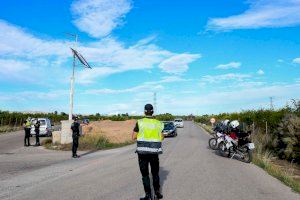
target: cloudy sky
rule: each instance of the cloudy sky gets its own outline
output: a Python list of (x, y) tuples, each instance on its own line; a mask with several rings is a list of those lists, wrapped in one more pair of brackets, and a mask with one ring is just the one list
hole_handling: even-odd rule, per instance
[(76, 47), (91, 65), (93, 69), (86, 69), (81, 66), (76, 66), (75, 91), (75, 113), (98, 113), (107, 114), (120, 113), (141, 114), (144, 103), (153, 102), (153, 93), (157, 92), (157, 113), (169, 112), (175, 114), (199, 114), (238, 111), (245, 109), (269, 108), (269, 97), (274, 97), (274, 105), (278, 108), (285, 105), (291, 99), (300, 99), (300, 0), (164, 0), (73, 0), (45, 0), (41, 1), (31, 0), (23, 1), (11, 0), (0, 2), (0, 109), (15, 111), (68, 111), (70, 81), (72, 58), (69, 47), (74, 46), (74, 39), (65, 33), (75, 33), (79, 35), (79, 41)]

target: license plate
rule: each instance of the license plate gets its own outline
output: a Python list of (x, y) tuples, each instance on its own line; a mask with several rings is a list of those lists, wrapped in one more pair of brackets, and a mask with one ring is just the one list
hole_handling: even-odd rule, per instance
[(248, 148), (250, 149), (254, 149), (255, 147), (254, 143), (248, 143)]

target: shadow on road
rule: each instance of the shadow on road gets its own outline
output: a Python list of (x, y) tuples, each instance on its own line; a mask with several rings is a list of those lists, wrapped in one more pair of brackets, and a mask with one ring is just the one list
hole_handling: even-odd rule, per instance
[(163, 167), (160, 167), (160, 180), (161, 190), (163, 190), (163, 186), (167, 179), (167, 177), (169, 173), (169, 171), (164, 169)]
[(232, 155), (229, 156), (223, 155), (222, 156), (218, 150), (214, 150), (214, 154), (221, 157), (225, 158), (239, 161), (244, 162), (242, 158), (238, 155), (236, 153), (232, 158)]
[(86, 156), (93, 153), (99, 151), (97, 150), (93, 150), (89, 151), (80, 155), (82, 157)]

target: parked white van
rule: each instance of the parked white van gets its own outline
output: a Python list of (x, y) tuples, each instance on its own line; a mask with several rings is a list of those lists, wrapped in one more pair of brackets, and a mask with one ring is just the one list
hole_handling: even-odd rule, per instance
[[(46, 118), (39, 118), (37, 119), (40, 123), (40, 131), (39, 135), (42, 136), (46, 136), (51, 137), (52, 135), (52, 125), (50, 119)], [(30, 134), (33, 135), (35, 135), (35, 129), (34, 124), (36, 123), (36, 119), (32, 119), (31, 121), (32, 125), (31, 126), (31, 130)]]

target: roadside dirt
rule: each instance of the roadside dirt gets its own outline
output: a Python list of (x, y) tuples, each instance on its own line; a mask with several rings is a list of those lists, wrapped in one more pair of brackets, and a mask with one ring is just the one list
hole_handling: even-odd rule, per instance
[(292, 163), (285, 160), (284, 160), (274, 159), (276, 160), (272, 160), (272, 163), (278, 166), (282, 169), (289, 175), (293, 177), (293, 178), (299, 182), (300, 182), (300, 165), (296, 164), (297, 163)]
[(84, 134), (100, 134), (107, 138), (110, 142), (115, 143), (123, 143), (131, 140), (131, 135), (134, 127), (136, 123), (136, 120), (119, 121), (115, 121), (105, 120), (104, 121), (100, 121), (92, 122), (88, 125), (83, 127), (83, 130)]

